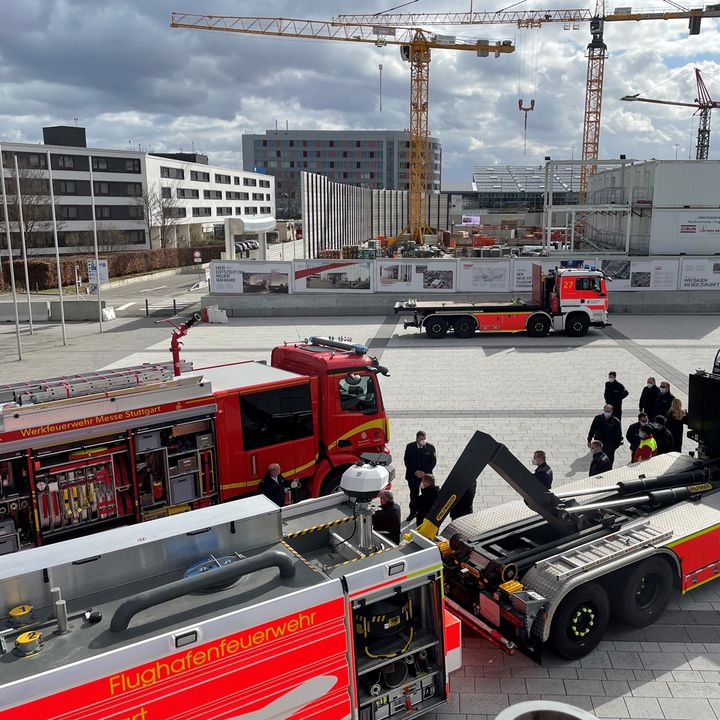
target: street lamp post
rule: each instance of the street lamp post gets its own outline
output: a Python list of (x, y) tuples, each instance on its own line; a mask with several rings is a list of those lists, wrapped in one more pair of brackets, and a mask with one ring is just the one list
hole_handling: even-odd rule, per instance
[(677, 162), (678, 157), (678, 153), (680, 145), (677, 143), (674, 144), (675, 150), (675, 159)]

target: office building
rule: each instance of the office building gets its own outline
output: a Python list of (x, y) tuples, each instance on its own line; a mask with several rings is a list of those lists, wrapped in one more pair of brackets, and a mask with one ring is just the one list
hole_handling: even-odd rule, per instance
[[(268, 130), (263, 134), (243, 135), (243, 167), (245, 171), (261, 171), (275, 177), (279, 217), (299, 217), (301, 210), (301, 172), (319, 173), (333, 181), (370, 189), (408, 190), (409, 150), (409, 133), (402, 131), (294, 131)], [(441, 181), (441, 146), (437, 138), (430, 138), (428, 178), (428, 191), (439, 192)]]
[[(209, 232), (221, 238), (226, 217), (274, 216), (274, 177), (210, 165), (206, 156), (195, 154), (152, 154), (139, 151), (87, 148), (85, 128), (58, 126), (43, 129), (43, 144), (0, 142), (13, 248), (17, 254), (21, 245), (15, 171), (16, 157), (19, 173), (21, 205), (28, 253), (38, 255), (54, 252), (51, 197), (49, 175), (52, 170), (59, 247), (62, 253), (88, 252), (93, 246), (95, 223), (100, 249), (105, 252), (165, 246), (185, 246)], [(4, 230), (5, 217), (0, 209), (0, 229)], [(46, 161), (50, 152), (50, 171)]]

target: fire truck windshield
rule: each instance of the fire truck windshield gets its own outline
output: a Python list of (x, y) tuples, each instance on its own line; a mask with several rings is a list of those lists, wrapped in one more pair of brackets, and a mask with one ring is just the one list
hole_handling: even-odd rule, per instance
[(346, 412), (361, 412), (365, 414), (373, 414), (377, 412), (377, 398), (374, 380), (371, 376), (365, 375), (352, 377), (354, 384), (349, 383), (347, 378), (342, 378), (339, 382), (339, 392), (341, 409)]
[(601, 293), (601, 283), (599, 277), (585, 277), (583, 278), (576, 278), (576, 290), (583, 291), (593, 291), (597, 293)]

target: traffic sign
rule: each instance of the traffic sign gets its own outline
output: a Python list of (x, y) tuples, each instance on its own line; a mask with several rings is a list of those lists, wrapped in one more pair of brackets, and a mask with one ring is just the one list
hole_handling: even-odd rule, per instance
[(202, 259), (200, 251), (196, 250), (193, 254), (193, 259), (194, 263), (201, 263)]

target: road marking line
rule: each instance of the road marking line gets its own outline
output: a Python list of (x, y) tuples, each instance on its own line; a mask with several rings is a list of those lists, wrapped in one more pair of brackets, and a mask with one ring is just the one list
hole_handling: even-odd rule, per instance
[(121, 311), (127, 309), (132, 306), (139, 303), (135, 302), (128, 302), (116, 308), (116, 311)]
[(156, 290), (163, 289), (169, 287), (166, 285), (156, 287), (152, 288), (143, 290), (139, 290), (140, 293), (152, 292)]

